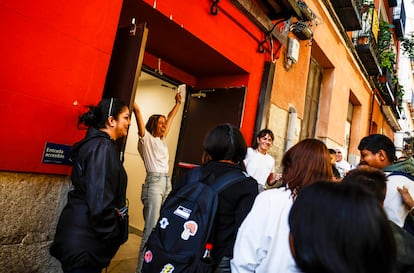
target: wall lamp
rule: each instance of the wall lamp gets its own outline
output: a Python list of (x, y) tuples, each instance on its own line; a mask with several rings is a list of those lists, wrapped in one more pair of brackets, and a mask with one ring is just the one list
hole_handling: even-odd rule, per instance
[(304, 22), (303, 21), (299, 21), (291, 25), (291, 31), (301, 40), (308, 40), (313, 38), (313, 33), (309, 26)]

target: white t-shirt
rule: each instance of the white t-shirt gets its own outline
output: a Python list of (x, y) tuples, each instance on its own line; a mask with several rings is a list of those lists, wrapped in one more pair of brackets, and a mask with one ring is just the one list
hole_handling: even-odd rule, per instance
[(258, 184), (265, 186), (268, 177), (270, 173), (274, 173), (275, 165), (275, 161), (273, 157), (268, 154), (264, 154), (260, 153), (257, 149), (249, 148), (247, 149), (247, 153), (244, 162), (248, 174), (257, 180)]
[(152, 136), (147, 130), (143, 137), (139, 137), (138, 146), (138, 150), (144, 162), (145, 167), (147, 172), (168, 173), (169, 169), (169, 153), (168, 148), (166, 142), (161, 139), (162, 138)]
[(290, 230), (288, 222), (289, 213), (293, 203), (290, 190), (287, 190), (284, 188), (270, 189), (259, 194), (256, 198), (253, 207), (239, 228), (235, 242), (233, 259), (231, 261), (231, 271), (234, 273), (254, 273), (287, 273), (300, 272), (297, 267), (291, 253), (289, 243), (289, 236)]
[(394, 222), (397, 226), (403, 227), (405, 219), (408, 214), (408, 210), (403, 203), (401, 195), (396, 188), (398, 187), (402, 188), (404, 185), (412, 196), (414, 196), (414, 181), (408, 178), (403, 175), (390, 175), (389, 176), (390, 172), (384, 172), (387, 176), (387, 180), (386, 195), (384, 202), (384, 209), (387, 215), (389, 220)]

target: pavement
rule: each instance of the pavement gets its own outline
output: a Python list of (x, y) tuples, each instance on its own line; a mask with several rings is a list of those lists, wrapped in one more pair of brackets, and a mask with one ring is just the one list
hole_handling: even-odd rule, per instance
[(128, 239), (120, 248), (112, 260), (108, 268), (104, 269), (101, 273), (135, 273), (136, 271), (138, 251), (139, 245), (141, 241), (141, 237), (134, 233), (129, 233)]

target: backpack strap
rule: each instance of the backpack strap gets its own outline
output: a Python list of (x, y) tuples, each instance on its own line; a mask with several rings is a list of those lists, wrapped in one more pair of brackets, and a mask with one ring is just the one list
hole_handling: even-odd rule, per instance
[(196, 167), (192, 169), (191, 169), (188, 174), (187, 183), (195, 183), (201, 180), (201, 169), (200, 167)]
[(214, 180), (210, 183), (207, 182), (211, 180), (209, 174), (203, 176), (202, 173), (201, 167), (197, 167), (190, 170), (188, 176), (187, 183), (192, 183), (201, 182), (206, 184), (210, 186), (214, 191), (219, 192), (236, 183), (246, 179), (249, 175), (243, 171), (241, 176), (239, 169), (229, 171), (222, 175), (218, 177), (213, 179)]
[(403, 176), (413, 181), (414, 181), (414, 176), (411, 175), (411, 174), (399, 171), (392, 171), (391, 173), (387, 175), (387, 177), (397, 175)]
[(216, 192), (220, 192), (224, 190), (234, 184), (241, 181), (246, 179), (246, 178), (250, 176), (243, 172), (241, 176), (240, 171), (241, 170), (232, 170), (220, 176), (212, 183), (210, 185)]

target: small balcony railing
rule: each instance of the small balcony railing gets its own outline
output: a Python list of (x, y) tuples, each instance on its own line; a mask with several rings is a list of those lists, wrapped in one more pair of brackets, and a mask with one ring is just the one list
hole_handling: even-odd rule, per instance
[(360, 30), (361, 28), (361, 16), (360, 9), (359, 0), (338, 0), (334, 1), (331, 1), (333, 7), (334, 7), (335, 11), (345, 30), (349, 31)]
[(373, 78), (374, 80), (375, 85), (384, 101), (386, 105), (391, 105), (395, 104), (397, 96), (395, 88), (396, 87), (394, 83), (393, 82), (392, 72), (385, 68), (383, 68), (381, 72), (381, 75)]
[(395, 33), (398, 39), (404, 37), (405, 32), (406, 18), (406, 12), (405, 10), (404, 1), (401, 1), (401, 3), (399, 7), (395, 7), (393, 11), (393, 24), (395, 27)]
[(378, 47), (377, 43), (378, 37), (379, 23), (377, 15), (373, 4), (368, 1), (364, 1), (361, 7), (361, 30), (353, 31), (352, 36), (353, 42), (358, 55), (369, 76), (377, 76), (381, 74), (381, 70), (378, 57)]
[(367, 36), (363, 35), (354, 38), (354, 42), (357, 53), (362, 62), (362, 63), (366, 70), (369, 76), (376, 76), (381, 74), (381, 69), (379, 64), (378, 55), (378, 48), (374, 36), (371, 31)]
[(398, 2), (397, 0), (388, 0), (389, 7), (393, 7), (397, 6)]

